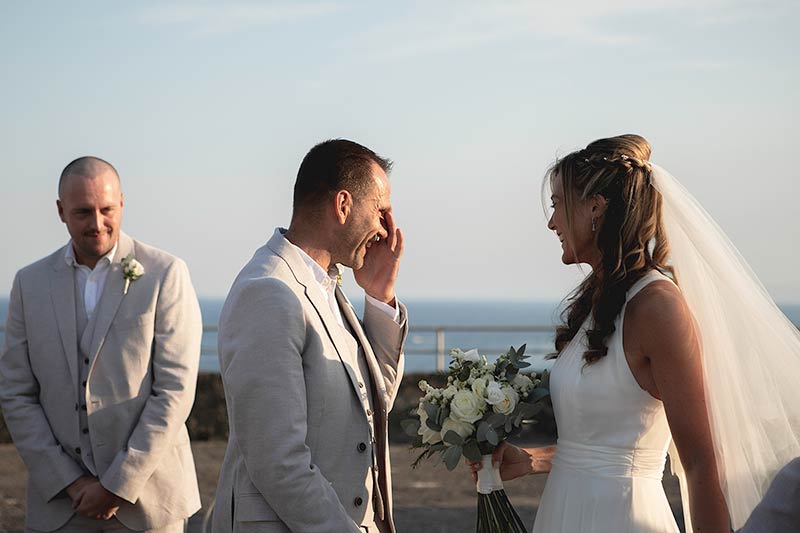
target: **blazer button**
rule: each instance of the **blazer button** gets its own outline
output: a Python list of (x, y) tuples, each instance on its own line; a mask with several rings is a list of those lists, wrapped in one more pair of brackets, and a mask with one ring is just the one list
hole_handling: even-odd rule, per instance
[(89, 432), (88, 428), (83, 428), (82, 433), (84, 434), (88, 434)]
[(83, 411), (87, 411), (87, 407), (86, 405), (82, 405), (81, 408)]
[(354, 501), (354, 503), (356, 507), (360, 507), (363, 503), (363, 501), (361, 497), (356, 497)]
[(367, 445), (363, 442), (362, 442), (358, 444), (357, 448), (359, 452), (363, 452), (366, 451), (367, 447)]
[(371, 409), (368, 408), (366, 412), (368, 416), (372, 416), (373, 413)]
[(75, 453), (79, 455), (81, 454), (81, 449), (82, 448), (78, 447), (74, 449)]
[(87, 364), (89, 363), (89, 359), (88, 358), (84, 358), (84, 363)]

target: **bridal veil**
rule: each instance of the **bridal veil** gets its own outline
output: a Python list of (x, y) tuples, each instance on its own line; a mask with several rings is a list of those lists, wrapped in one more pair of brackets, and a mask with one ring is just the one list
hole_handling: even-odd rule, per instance
[[(684, 297), (693, 314), (701, 343), (706, 398), (721, 481), (734, 528), (741, 527), (764, 494), (778, 469), (800, 454), (800, 333), (778, 308), (749, 266), (721, 229), (695, 199), (677, 180), (661, 167), (652, 164), (651, 181), (663, 198), (663, 219), (670, 250), (671, 264)], [(670, 451), (672, 469), (681, 479), (681, 483), (686, 531), (692, 532), (685, 477), (673, 445)]]

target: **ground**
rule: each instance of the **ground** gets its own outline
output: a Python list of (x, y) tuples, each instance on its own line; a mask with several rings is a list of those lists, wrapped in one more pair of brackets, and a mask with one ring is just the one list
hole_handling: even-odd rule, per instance
[[(414, 457), (406, 445), (394, 444), (391, 448), (396, 525), (398, 532), (452, 533), (474, 531), (476, 496), (474, 485), (465, 467), (461, 465), (451, 473), (441, 464), (435, 466), (430, 460), (417, 469), (409, 468)], [(12, 444), (0, 444), (0, 531), (18, 532), (23, 530), (26, 482), (25, 467)], [(225, 446), (222, 440), (192, 443), (204, 509), (208, 509), (213, 497)], [(538, 474), (506, 483), (506, 493), (527, 526), (531, 528), (546, 476)], [(677, 482), (672, 476), (665, 476), (665, 489), (674, 509), (680, 504)], [(190, 520), (190, 533), (201, 533), (202, 512)]]

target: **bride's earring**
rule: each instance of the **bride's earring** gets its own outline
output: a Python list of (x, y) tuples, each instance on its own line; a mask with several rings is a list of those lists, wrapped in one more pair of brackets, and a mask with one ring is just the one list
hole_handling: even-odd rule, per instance
[(596, 219), (594, 218), (592, 218), (592, 223), (591, 230), (593, 233), (596, 232)]

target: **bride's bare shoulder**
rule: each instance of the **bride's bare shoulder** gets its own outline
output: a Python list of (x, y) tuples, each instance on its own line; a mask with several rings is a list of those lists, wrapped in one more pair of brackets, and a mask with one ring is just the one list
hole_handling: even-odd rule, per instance
[(638, 338), (644, 344), (667, 342), (673, 342), (676, 337), (686, 338), (687, 334), (693, 333), (693, 320), (680, 289), (670, 281), (665, 279), (651, 282), (646, 286), (628, 302), (625, 313), (625, 324), (626, 334)]

